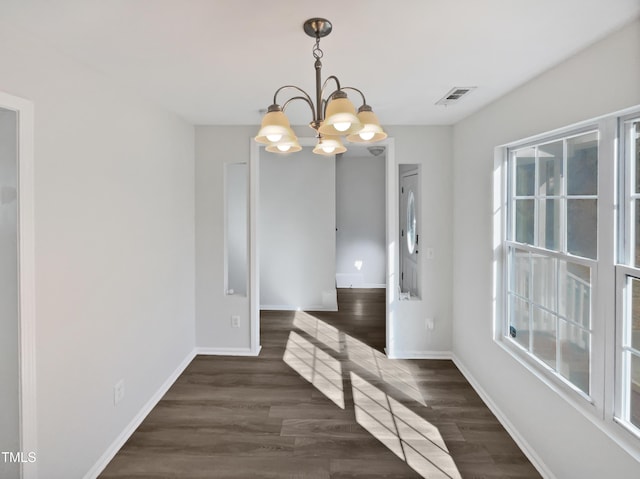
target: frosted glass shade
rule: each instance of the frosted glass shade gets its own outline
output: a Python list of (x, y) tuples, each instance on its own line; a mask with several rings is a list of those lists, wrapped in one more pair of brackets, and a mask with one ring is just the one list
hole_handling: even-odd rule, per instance
[(325, 119), (319, 128), (319, 132), (323, 135), (328, 135), (332, 136), (339, 135), (347, 135), (358, 132), (363, 127), (356, 115), (355, 108), (351, 101), (345, 95), (332, 98), (327, 105)]
[(302, 150), (302, 148), (298, 142), (296, 137), (292, 139), (285, 140), (275, 143), (269, 145), (264, 149), (269, 152), (281, 154), (285, 154), (297, 152)]
[(339, 136), (325, 136), (323, 135), (318, 141), (316, 145), (313, 150), (313, 153), (322, 155), (327, 156), (332, 156), (340, 153), (344, 153), (346, 149), (342, 143)]
[(359, 132), (347, 136), (347, 140), (351, 142), (370, 143), (379, 141), (384, 139), (388, 136), (383, 130), (376, 115), (370, 110), (366, 110), (364, 111), (360, 111), (357, 116), (363, 127)]
[(260, 143), (269, 144), (277, 143), (281, 141), (286, 141), (291, 139), (295, 139), (295, 135), (291, 129), (288, 119), (282, 110), (275, 110), (266, 113), (262, 121), (261, 128), (254, 140)]

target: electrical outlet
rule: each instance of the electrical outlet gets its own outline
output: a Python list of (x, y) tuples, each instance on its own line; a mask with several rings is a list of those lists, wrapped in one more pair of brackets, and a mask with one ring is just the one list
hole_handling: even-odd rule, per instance
[(426, 323), (425, 321), (426, 329), (429, 330), (434, 330), (435, 326), (435, 322), (433, 318), (426, 318)]
[(116, 405), (121, 402), (124, 397), (125, 393), (124, 383), (124, 379), (121, 379), (114, 385), (113, 390), (113, 395), (114, 405)]
[(231, 326), (234, 328), (239, 328), (240, 326), (240, 316), (234, 316), (231, 316)]

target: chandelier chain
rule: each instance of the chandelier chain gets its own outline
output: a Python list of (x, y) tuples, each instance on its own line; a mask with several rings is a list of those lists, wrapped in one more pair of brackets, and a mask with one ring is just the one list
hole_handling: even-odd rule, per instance
[(315, 44), (313, 48), (313, 55), (316, 60), (320, 60), (323, 56), (323, 52), (319, 45), (320, 43), (320, 38), (318, 37), (317, 36)]

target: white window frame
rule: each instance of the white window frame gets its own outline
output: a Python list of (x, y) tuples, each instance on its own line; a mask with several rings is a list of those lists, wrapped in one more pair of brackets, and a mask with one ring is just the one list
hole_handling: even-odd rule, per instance
[[(494, 291), (493, 340), (517, 362), (565, 400), (636, 459), (640, 461), (640, 436), (621, 421), (623, 383), (622, 382), (621, 357), (623, 319), (621, 315), (622, 302), (621, 289), (624, 283), (619, 279), (630, 272), (640, 279), (640, 267), (630, 271), (628, 266), (619, 264), (617, 255), (625, 244), (624, 224), (619, 207), (627, 200), (625, 187), (620, 178), (628, 178), (629, 172), (621, 168), (627, 168), (623, 149), (619, 148), (623, 122), (640, 117), (640, 105), (628, 109), (496, 147), (494, 151)], [(589, 397), (559, 378), (556, 373), (508, 338), (508, 260), (508, 232), (507, 203), (509, 199), (508, 150), (541, 144), (590, 130), (597, 129), (599, 133), (598, 152), (598, 201), (597, 264), (592, 273), (592, 329), (590, 393)], [(530, 248), (519, 243), (512, 243), (523, 249)]]
[[(596, 333), (602, 329), (601, 316), (597, 314), (601, 300), (599, 294), (594, 292), (601, 290), (600, 267), (602, 240), (601, 236), (603, 215), (603, 188), (601, 176), (603, 168), (603, 140), (601, 131), (605, 126), (602, 121), (590, 121), (502, 146), (502, 167), (504, 171), (503, 203), (506, 213), (511, 213), (510, 217), (505, 214), (504, 228), (501, 241), (502, 247), (503, 278), (506, 282), (509, 275), (508, 249), (512, 247), (532, 252), (542, 253), (549, 257), (572, 262), (591, 267), (591, 307), (590, 390), (590, 394), (586, 394), (566, 380), (539, 359), (512, 342), (509, 337), (508, 298), (508, 286), (505, 282), (501, 289), (502, 301), (502, 309), (501, 320), (496, 322), (494, 338), (520, 362), (551, 387), (581, 409), (591, 415), (602, 417), (604, 408), (602, 397), (602, 389), (596, 379), (601, 376), (602, 371), (597, 365), (601, 360), (603, 349), (595, 339)], [(594, 131), (598, 131), (598, 188), (597, 197), (598, 201), (597, 260), (570, 255), (566, 250), (566, 231), (560, 231), (558, 251), (550, 250), (537, 246), (519, 243), (509, 239), (509, 232), (515, 211), (507, 204), (512, 198), (510, 189), (514, 179), (509, 177), (509, 155), (511, 151), (568, 139)], [(563, 171), (565, 186), (567, 167), (565, 150)], [(539, 195), (534, 191), (536, 219)], [(564, 207), (560, 211), (561, 218), (566, 219), (566, 211)], [(561, 195), (553, 195), (567, 199), (566, 188)], [(533, 238), (538, 236), (537, 223)], [(536, 183), (539, 173), (535, 171)]]
[(629, 278), (640, 279), (640, 265), (633, 267), (631, 255), (632, 247), (635, 243), (635, 200), (640, 200), (640, 195), (637, 191), (636, 181), (640, 187), (640, 177), (636, 179), (635, 159), (631, 159), (634, 148), (630, 144), (627, 125), (640, 122), (640, 110), (630, 114), (619, 117), (620, 170), (624, 173), (620, 176), (619, 195), (619, 207), (620, 224), (619, 229), (618, 252), (616, 264), (616, 331), (615, 340), (616, 362), (615, 391), (616, 390), (614, 420), (622, 426), (633, 437), (640, 440), (640, 427), (634, 425), (625, 417), (628, 405), (628, 383), (626, 379), (629, 375), (628, 364), (622, 359), (626, 348), (625, 340), (630, 331), (627, 321), (627, 314), (631, 309), (631, 302), (627, 290)]

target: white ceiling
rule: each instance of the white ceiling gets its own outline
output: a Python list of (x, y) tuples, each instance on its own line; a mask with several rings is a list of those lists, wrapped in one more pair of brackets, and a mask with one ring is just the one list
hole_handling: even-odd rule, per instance
[[(269, 0), (0, 0), (0, 19), (136, 91), (197, 125), (222, 125), (259, 124), (260, 110), (272, 103), (274, 91), (283, 84), (297, 84), (314, 97), (313, 40), (302, 31), (302, 24), (310, 17), (325, 17), (333, 23), (333, 32), (321, 41), (323, 52), (323, 78), (335, 74), (343, 85), (360, 88), (384, 125), (452, 124), (634, 19), (640, 16), (640, 0), (341, 0)], [(472, 93), (457, 104), (446, 107), (433, 105), (454, 86), (478, 86)], [(287, 108), (292, 124), (306, 124), (310, 119), (309, 107), (298, 101)]]

